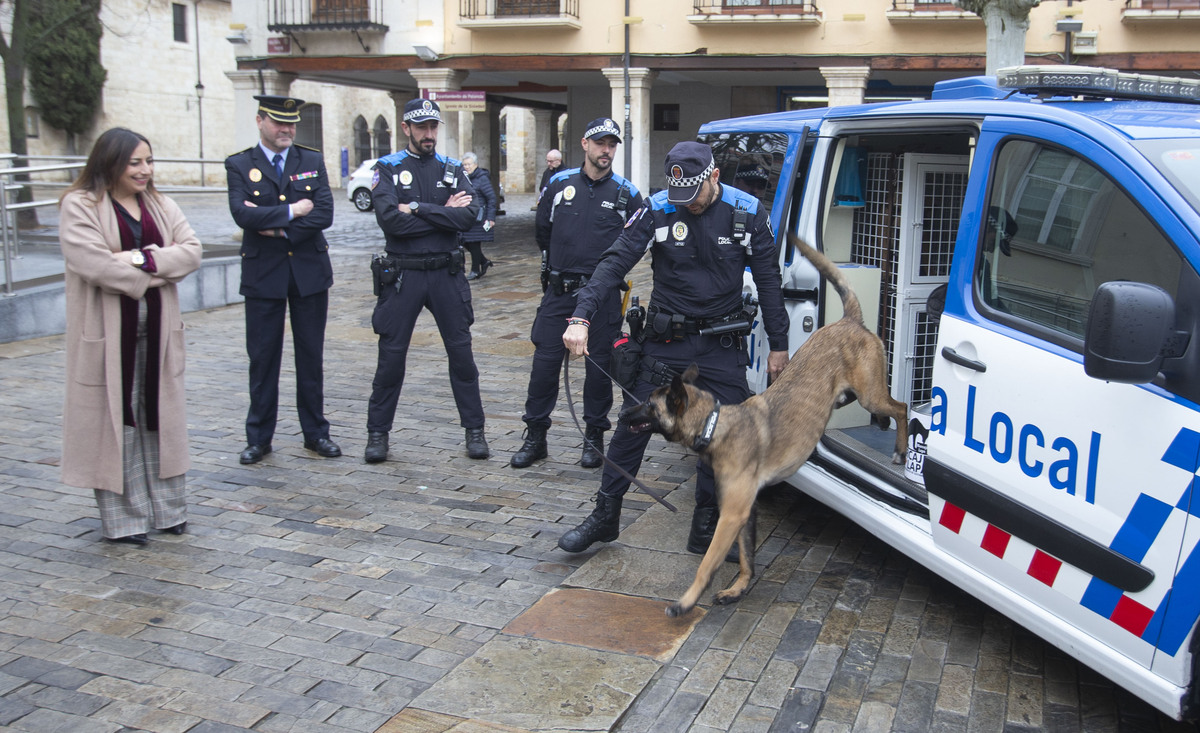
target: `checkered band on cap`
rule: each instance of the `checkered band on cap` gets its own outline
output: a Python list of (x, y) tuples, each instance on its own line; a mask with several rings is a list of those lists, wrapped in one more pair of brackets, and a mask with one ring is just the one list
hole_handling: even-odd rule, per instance
[(703, 172), (695, 176), (689, 177), (684, 177), (682, 167), (678, 164), (673, 164), (670, 169), (669, 186), (677, 188), (685, 188), (699, 185), (711, 175), (715, 167), (715, 161), (710, 161), (708, 165)]
[(600, 118), (593, 121), (584, 134), (584, 138), (593, 139), (597, 137), (610, 135), (615, 137), (620, 141), (620, 130), (616, 123), (610, 118)]
[(420, 121), (433, 119), (441, 121), (440, 112), (437, 106), (431, 101), (427, 99), (411, 100), (403, 116), (403, 121), (407, 123), (414, 120)]

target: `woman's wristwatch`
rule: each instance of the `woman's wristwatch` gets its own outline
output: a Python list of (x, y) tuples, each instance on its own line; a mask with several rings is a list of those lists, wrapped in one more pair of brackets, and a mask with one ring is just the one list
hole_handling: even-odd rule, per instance
[(136, 249), (131, 251), (131, 261), (134, 266), (140, 269), (144, 267), (146, 260), (145, 256), (141, 250)]

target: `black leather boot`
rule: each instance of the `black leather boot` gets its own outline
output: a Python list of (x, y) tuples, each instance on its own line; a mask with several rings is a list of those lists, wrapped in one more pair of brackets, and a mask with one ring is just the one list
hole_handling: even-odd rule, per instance
[(587, 468), (594, 468), (599, 466), (603, 463), (602, 454), (604, 449), (603, 442), (604, 430), (600, 428), (589, 426), (586, 430), (586, 439), (582, 451), (580, 462), (581, 466)]
[(530, 466), (536, 461), (547, 458), (548, 452), (546, 437), (548, 431), (544, 428), (530, 426), (525, 429), (523, 445), (511, 458), (510, 465), (515, 468), (524, 468)]
[(389, 449), (389, 437), (387, 432), (369, 432), (368, 439), (364, 453), (364, 461), (367, 463), (378, 463), (387, 460)]
[[(702, 555), (706, 553), (712, 541), (719, 518), (718, 506), (697, 506), (693, 514), (691, 529), (686, 548), (689, 552)], [(725, 557), (726, 562), (739, 562), (739, 550), (736, 540)], [(754, 521), (753, 515), (750, 521)]]
[(575, 553), (584, 551), (595, 542), (610, 542), (616, 540), (619, 534), (619, 520), (623, 497), (611, 497), (598, 492), (595, 497), (596, 507), (590, 515), (578, 526), (564, 534), (558, 541), (558, 546), (565, 551)]
[(479, 460), (488, 458), (490, 454), (489, 448), (485, 438), (484, 429), (482, 428), (465, 429), (465, 439), (467, 450), (468, 458)]

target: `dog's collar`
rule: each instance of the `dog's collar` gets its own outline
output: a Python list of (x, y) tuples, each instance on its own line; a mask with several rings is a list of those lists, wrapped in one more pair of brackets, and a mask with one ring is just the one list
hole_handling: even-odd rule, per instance
[(714, 436), (719, 417), (720, 407), (719, 401), (715, 401), (714, 407), (707, 417), (702, 432), (693, 440), (692, 447), (694, 451), (701, 452), (708, 448)]

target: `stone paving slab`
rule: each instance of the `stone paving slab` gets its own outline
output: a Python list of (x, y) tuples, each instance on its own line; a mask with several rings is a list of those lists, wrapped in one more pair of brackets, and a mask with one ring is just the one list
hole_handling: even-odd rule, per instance
[(510, 637), (499, 637), (487, 643), (475, 654), (419, 696), (412, 704), (414, 708), (539, 731), (609, 731), (652, 677), (661, 665), (637, 655), (610, 653), (573, 645)]
[[(238, 465), (247, 399), (243, 311), (236, 305), (186, 315), (188, 418), (194, 467), (189, 474), (189, 534), (154, 534), (145, 549), (101, 543), (92, 492), (62, 486), (59, 477), (63, 360), (61, 336), (0, 345), (0, 590), (0, 728), (24, 731), (233, 731), (319, 733), (571, 730), (588, 695), (605, 701), (588, 729), (620, 731), (1033, 731), (1197, 730), (1165, 719), (1105, 679), (889, 548), (840, 515), (785, 486), (761, 495), (756, 577), (747, 596), (733, 606), (709, 606), (712, 588), (688, 630), (652, 659), (643, 640), (628, 653), (611, 648), (666, 619), (661, 607), (689, 584), (700, 559), (684, 552), (695, 458), (656, 437), (640, 475), (681, 508), (673, 515), (636, 491), (627, 495), (619, 541), (578, 556), (557, 550), (556, 539), (590, 512), (599, 472), (578, 467), (581, 438), (561, 405), (550, 432), (550, 458), (525, 471), (509, 468), (508, 457), (520, 446), (530, 348), (527, 337), (537, 303), (537, 256), (527, 204), (511, 203), (487, 255), (498, 264), (473, 286), (476, 322), (473, 328), (492, 458), (467, 460), (447, 382), (444, 351), (428, 314), (419, 319), (388, 463), (364, 465), (366, 403), (375, 362), (367, 263), (381, 241), (373, 218), (340, 201), (331, 240), (335, 272), (326, 349), (327, 413), (345, 456), (324, 460), (302, 449), (289, 344), (286, 348), (275, 451), (256, 467)], [(614, 594), (636, 611), (623, 619), (629, 638), (612, 635), (608, 648), (514, 634), (538, 603), (574, 592), (595, 599)], [(235, 232), (222, 203), (189, 197), (181, 202), (204, 240), (227, 245)], [(505, 705), (536, 684), (546, 716)], [(566, 684), (564, 674), (602, 659), (604, 671)], [(496, 704), (471, 706), (475, 680), (490, 686)], [(633, 276), (644, 293), (645, 270)]]

